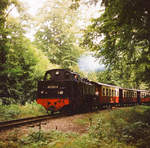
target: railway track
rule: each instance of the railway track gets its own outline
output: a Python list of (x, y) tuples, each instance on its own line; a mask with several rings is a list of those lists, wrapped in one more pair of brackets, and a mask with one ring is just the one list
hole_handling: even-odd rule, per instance
[[(26, 125), (31, 125), (35, 123), (39, 123), (43, 121), (57, 118), (69, 116), (73, 115), (72, 113), (68, 113), (64, 114), (63, 113), (59, 113), (59, 114), (50, 115), (46, 115), (34, 117), (25, 118), (14, 120), (0, 122), (0, 131), (9, 129), (19, 127)], [(81, 114), (87, 113), (90, 111), (88, 111), (80, 113)], [(93, 110), (95, 111), (91, 111), (94, 112), (99, 110)]]
[(18, 127), (26, 125), (28, 125), (40, 122), (51, 119), (62, 117), (66, 116), (68, 115), (62, 114), (56, 114), (52, 115), (46, 115), (35, 117), (24, 118), (20, 119), (7, 121), (1, 122), (0, 123), (0, 131), (5, 130), (12, 128)]

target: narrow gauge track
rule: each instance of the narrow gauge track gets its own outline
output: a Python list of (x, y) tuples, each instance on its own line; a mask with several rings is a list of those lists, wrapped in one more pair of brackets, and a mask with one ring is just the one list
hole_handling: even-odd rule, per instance
[(42, 121), (56, 118), (68, 116), (67, 114), (56, 114), (52, 115), (46, 115), (34, 117), (25, 118), (14, 120), (7, 121), (1, 122), (0, 123), (0, 131), (5, 130), (12, 128), (18, 127), (26, 125), (31, 125), (29, 124), (37, 123)]

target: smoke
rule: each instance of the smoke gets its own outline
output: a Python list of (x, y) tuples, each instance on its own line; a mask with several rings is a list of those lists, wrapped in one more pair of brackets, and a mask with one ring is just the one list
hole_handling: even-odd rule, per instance
[(91, 72), (104, 71), (105, 69), (105, 68), (104, 64), (100, 63), (101, 62), (90, 54), (88, 55), (83, 55), (79, 58), (78, 63), (78, 65), (81, 71), (87, 72)]

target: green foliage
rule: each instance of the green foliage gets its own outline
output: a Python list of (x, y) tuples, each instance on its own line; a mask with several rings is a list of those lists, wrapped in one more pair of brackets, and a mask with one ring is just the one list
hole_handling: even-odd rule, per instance
[[(115, 72), (117, 72), (119, 78), (125, 80), (131, 79), (129, 80), (139, 83), (144, 82), (149, 84), (150, 80), (149, 76), (150, 66), (149, 68), (150, 58), (150, 50), (149, 46), (150, 40), (149, 36), (150, 30), (149, 31), (150, 19), (150, 10), (149, 6), (150, 4), (148, 1), (136, 0), (131, 1), (129, 0), (124, 1), (112, 0), (104, 0), (105, 10), (101, 16), (97, 18), (92, 20), (92, 25), (89, 26), (85, 32), (85, 38), (84, 42), (85, 46), (87, 46), (92, 50), (96, 51), (96, 57), (102, 57), (104, 62), (110, 70), (112, 75)], [(128, 9), (128, 13), (124, 13), (127, 11)], [(137, 83), (137, 87), (139, 87), (138, 85)]]
[(149, 117), (150, 111), (150, 106), (137, 106), (135, 107), (131, 107), (112, 110), (101, 111), (97, 113), (86, 114), (85, 117), (79, 120), (76, 119), (75, 123), (81, 125), (85, 126), (89, 122), (88, 118), (92, 118), (92, 124), (90, 125), (88, 133), (81, 134), (73, 133), (65, 133), (58, 131), (53, 130), (45, 132), (40, 129), (35, 130), (31, 130), (28, 135), (26, 135), (19, 137), (19, 131), (16, 130), (10, 133), (9, 137), (7, 141), (0, 141), (0, 147), (6, 147), (12, 144), (12, 146), (16, 148), (20, 147), (25, 148), (37, 148), (35, 147), (44, 148), (61, 148), (59, 147), (66, 148), (102, 148), (140, 148), (145, 148), (149, 147), (150, 135), (150, 121)]
[[(66, 68), (73, 68), (73, 66), (77, 66), (77, 60), (80, 55), (82, 51), (79, 46), (78, 43), (80, 39), (75, 36), (80, 32), (80, 31), (76, 24), (77, 16), (78, 15), (76, 10), (72, 11), (69, 7), (71, 2), (67, 1), (63, 2), (57, 1), (54, 2), (50, 1), (46, 3), (44, 8), (42, 9), (38, 19), (42, 19), (37, 22), (39, 28), (37, 31), (34, 43), (27, 39), (25, 35), (27, 29), (31, 24), (31, 19), (24, 7), (19, 1), (15, 0), (2, 0), (0, 3), (0, 53), (0, 89), (0, 95), (3, 105), (7, 105), (13, 103), (19, 103), (24, 105), (27, 102), (33, 101), (36, 97), (37, 81), (42, 79), (44, 74), (46, 70), (59, 67)], [(18, 11), (20, 17), (14, 18), (9, 14), (15, 7)], [(51, 10), (51, 13), (46, 13), (48, 12)]]
[(0, 105), (0, 120), (8, 120), (15, 119), (19, 116), (21, 111), (18, 105), (14, 104), (6, 106)]
[(100, 116), (96, 123), (96, 124), (91, 127), (90, 130), (90, 136), (95, 139), (96, 138), (99, 144), (101, 143), (109, 144), (114, 142), (112, 141), (116, 141), (119, 148), (119, 145), (123, 144), (127, 144), (132, 145), (138, 147), (148, 147), (150, 143), (149, 144), (150, 134), (150, 121), (147, 117), (150, 112), (150, 108), (138, 107), (134, 107), (126, 110), (115, 110), (109, 113), (109, 116), (104, 117)]
[[(45, 71), (49, 69), (49, 68), (53, 68), (56, 66), (54, 65), (49, 63), (49, 61), (47, 57), (42, 52), (37, 50), (33, 45), (30, 40), (25, 37), (26, 30), (25, 32), (25, 29), (30, 26), (28, 26), (29, 17), (26, 12), (23, 5), (18, 1), (16, 0), (2, 0), (0, 3), (0, 56), (0, 70), (1, 68), (0, 75), (0, 95), (2, 102), (3, 105), (7, 105), (12, 103), (16, 103), (25, 104), (25, 102), (29, 101), (33, 101), (36, 97), (37, 81), (41, 79), (43, 76)], [(10, 15), (10, 13), (15, 7), (18, 11), (20, 17), (14, 18)]]
[[(11, 100), (7, 99), (7, 103), (5, 98), (2, 99), (4, 105), (5, 104), (16, 103), (25, 104), (25, 102), (29, 101), (33, 101), (36, 97), (37, 81), (41, 79), (43, 77), (45, 70), (49, 69), (50, 66), (51, 68), (56, 67), (55, 66), (49, 63), (48, 58), (43, 55), (45, 54), (41, 52), (36, 49), (32, 44), (30, 40), (26, 38), (24, 34), (25, 32), (24, 28), (25, 26), (22, 22), (22, 18), (20, 19), (18, 18), (8, 17), (6, 22), (5, 20), (5, 30), (7, 30), (7, 32), (2, 32), (5, 33), (6, 38), (5, 43), (5, 49), (7, 49), (7, 52), (5, 52), (5, 56), (1, 56), (6, 58), (5, 59), (0, 66), (1, 66), (0, 77), (1, 80), (0, 85), (1, 87), (0, 94), (2, 97), (11, 98)], [(1, 50), (4, 51), (4, 49)]]
[[(79, 30), (75, 25), (77, 18), (77, 11), (74, 10), (74, 11), (69, 8), (71, 2), (67, 1), (63, 1), (63, 2), (59, 1), (55, 1), (55, 2), (50, 1), (45, 3), (44, 7), (40, 10), (39, 15), (38, 22), (38, 26), (39, 28), (35, 35), (35, 42), (36, 46), (44, 52), (45, 52), (45, 55), (49, 57), (50, 62), (60, 65), (63, 68), (70, 68), (75, 65), (77, 64), (77, 59), (80, 55), (81, 50), (77, 43), (76, 42), (80, 39), (77, 39), (76, 34), (78, 34)], [(46, 12), (48, 11), (49, 13)]]
[(24, 137), (23, 136), (21, 140), (20, 141), (20, 145), (22, 145), (22, 147), (42, 147), (51, 148), (68, 147), (67, 143), (69, 144), (70, 139), (77, 137), (77, 135), (72, 133), (73, 134), (69, 133), (61, 133), (63, 132), (52, 130), (54, 131), (48, 132), (46, 133), (42, 131), (32, 132), (28, 136)]
[(31, 102), (33, 103), (26, 103), (26, 105), (22, 106), (17, 104), (13, 104), (4, 106), (5, 105), (0, 105), (0, 121), (10, 120), (22, 118), (36, 116), (42, 115), (46, 114), (46, 112), (44, 108), (40, 105), (35, 102)]
[(37, 131), (39, 132), (33, 132), (26, 137), (24, 138), (22, 138), (21, 142), (24, 144), (28, 144), (42, 142), (46, 142), (47, 138), (51, 138), (50, 137), (46, 137), (46, 133), (45, 135), (42, 131)]
[(142, 84), (145, 84), (135, 80), (135, 76), (130, 70), (127, 72), (123, 70), (121, 73), (118, 69), (108, 69), (102, 72), (98, 72), (96, 73), (97, 77), (97, 79), (98, 81), (103, 83), (110, 84), (126, 88), (139, 88), (146, 89), (147, 87), (147, 86)]
[(37, 116), (41, 115), (46, 114), (46, 111), (44, 107), (36, 103), (36, 101), (35, 101), (31, 103), (27, 103), (23, 106), (21, 106), (19, 107), (21, 111), (19, 118), (22, 118), (32, 116)]

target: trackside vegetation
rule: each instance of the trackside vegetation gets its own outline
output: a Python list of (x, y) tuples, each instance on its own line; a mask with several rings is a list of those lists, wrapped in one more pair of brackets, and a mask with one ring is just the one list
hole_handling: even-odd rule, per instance
[(23, 148), (37, 148), (35, 147), (44, 148), (100, 148), (148, 148), (150, 144), (150, 120), (149, 116), (150, 112), (150, 106), (145, 106), (141, 105), (143, 106), (138, 106), (121, 108), (109, 110), (100, 111), (96, 113), (85, 114), (83, 118), (76, 119), (73, 121), (75, 124), (79, 124), (83, 126), (88, 126), (87, 132), (83, 133), (63, 132), (57, 130), (53, 130), (45, 132), (41, 129), (37, 130), (29, 129), (31, 130), (28, 135), (22, 135), (21, 137), (17, 136), (19, 132), (18, 130), (15, 130), (9, 134), (7, 141), (0, 139), (0, 147), (4, 148), (9, 147), (18, 148), (22, 147)]
[(40, 105), (39, 105), (35, 102), (31, 102), (33, 103), (27, 103), (24, 105), (13, 104), (9, 105), (5, 105), (5, 106), (1, 104), (0, 107), (0, 121), (3, 121), (16, 119), (28, 117), (30, 117), (46, 114), (46, 112), (44, 108)]

